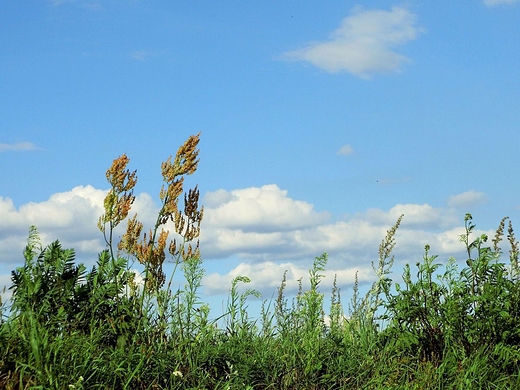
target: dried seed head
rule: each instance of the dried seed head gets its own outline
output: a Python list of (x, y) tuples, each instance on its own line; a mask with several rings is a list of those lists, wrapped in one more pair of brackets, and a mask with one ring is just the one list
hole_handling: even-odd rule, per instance
[(493, 240), (492, 239), (493, 244), (493, 248), (495, 252), (499, 253), (501, 250), (498, 246), (499, 243), (502, 239), (504, 233), (505, 223), (505, 221), (509, 218), (507, 217), (503, 217), (501, 221), (498, 228), (497, 227), (496, 233)]
[(111, 188), (104, 200), (104, 207), (105, 213), (98, 219), (98, 228), (105, 234), (105, 224), (110, 223), (111, 230), (127, 217), (135, 198), (133, 194), (133, 189), (137, 182), (136, 171), (130, 172), (126, 167), (130, 161), (124, 153), (123, 155), (114, 160), (111, 166), (106, 172), (106, 176)]
[(130, 161), (126, 154), (124, 154), (119, 157), (113, 160), (111, 167), (107, 170), (106, 175), (108, 181), (116, 192), (119, 193), (126, 191), (130, 191), (135, 185), (137, 181), (136, 171), (131, 173), (126, 167)]
[(394, 237), (401, 222), (404, 215), (403, 213), (398, 219), (395, 225), (388, 230), (386, 235), (379, 248), (379, 253), (380, 259), (385, 259), (389, 257), (392, 251), (395, 246), (395, 241)]
[(169, 247), (169, 253), (174, 257), (175, 257), (179, 254), (177, 250), (177, 244), (175, 239), (171, 241)]
[[(143, 225), (134, 217), (129, 221), (127, 229), (118, 246), (120, 250), (136, 257), (138, 261), (146, 267), (145, 289), (151, 292), (155, 292), (163, 286), (165, 279), (165, 275), (162, 270), (165, 259), (169, 232), (163, 229), (159, 233), (158, 228), (171, 220), (174, 224), (175, 230), (183, 239), (183, 243), (178, 246), (176, 240), (171, 241), (167, 248), (171, 255), (187, 259), (191, 257), (200, 257), (199, 242), (194, 246), (190, 244), (184, 245), (200, 235), (200, 225), (203, 215), (203, 209), (198, 210), (199, 191), (197, 187), (184, 196), (184, 214), (178, 207), (179, 198), (183, 192), (184, 176), (195, 172), (199, 161), (197, 157), (199, 152), (197, 148), (200, 133), (190, 137), (179, 149), (174, 159), (170, 157), (167, 161), (162, 163), (162, 173), (165, 183), (162, 187), (159, 194), (162, 204), (155, 226), (149, 233), (141, 236)], [(125, 169), (129, 159), (124, 155), (114, 161), (113, 166), (107, 172), (107, 176), (112, 185), (112, 190), (107, 196), (105, 203), (105, 208), (112, 211), (106, 213), (105, 219), (112, 218), (117, 215), (127, 215), (134, 198), (131, 191), (135, 182), (135, 174)], [(124, 191), (122, 196), (118, 196), (118, 190)]]
[(174, 182), (176, 177), (184, 175), (191, 175), (196, 171), (199, 160), (197, 158), (199, 151), (197, 147), (200, 137), (200, 134), (190, 136), (182, 146), (178, 150), (172, 163), (172, 157), (162, 164), (162, 174), (165, 182), (170, 183)]
[(519, 247), (519, 243), (515, 238), (513, 227), (511, 221), (509, 221), (508, 232), (508, 233), (507, 237), (511, 247), (510, 252), (510, 259), (513, 264), (517, 269), (518, 267), (518, 263), (520, 251)]

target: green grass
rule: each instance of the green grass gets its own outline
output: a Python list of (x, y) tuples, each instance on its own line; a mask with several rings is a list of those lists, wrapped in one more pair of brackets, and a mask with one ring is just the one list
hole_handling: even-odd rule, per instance
[[(257, 291), (246, 288), (250, 280), (246, 275), (235, 278), (231, 283), (224, 312), (219, 318), (209, 318), (210, 308), (199, 295), (204, 272), (197, 242), (203, 211), (198, 205), (197, 188), (186, 194), (184, 211), (177, 208), (184, 176), (195, 172), (197, 165), (197, 135), (182, 145), (174, 159), (163, 164), (164, 187), (161, 191), (162, 206), (154, 227), (145, 235), (142, 224), (134, 217), (129, 220), (126, 234), (117, 246), (112, 241), (112, 230), (126, 218), (133, 202), (133, 189), (138, 177), (126, 169), (127, 157), (116, 159), (106, 174), (112, 189), (105, 200), (105, 213), (98, 224), (108, 245), (91, 269), (76, 263), (74, 249), (64, 249), (58, 241), (42, 248), (37, 229), (31, 226), (22, 266), (12, 272), (12, 299), (0, 306), (0, 388), (11, 389), (458, 389), (520, 389), (520, 291), (517, 242), (510, 221), (506, 232), (506, 217), (501, 221), (490, 247), (486, 236), (475, 237), (471, 214), (465, 217), (465, 233), (460, 238), (467, 251), (466, 265), (460, 269), (453, 258), (443, 265), (426, 245), (424, 257), (413, 267), (406, 266), (399, 281), (390, 278), (393, 259), (394, 237), (403, 216), (389, 229), (380, 246), (378, 262), (373, 265), (377, 280), (365, 296), (360, 297), (356, 278), (353, 293), (346, 306), (335, 281), (330, 296), (330, 305), (325, 304), (326, 295), (320, 285), (328, 260), (325, 253), (315, 259), (309, 273), (309, 289), (302, 287), (291, 301), (285, 294), (285, 275), (274, 300), (264, 300), (259, 318), (250, 318), (247, 300), (260, 297)], [(176, 290), (171, 289), (173, 274), (165, 275), (162, 270), (167, 250), (173, 258), (176, 272), (183, 273), (184, 284)], [(138, 286), (128, 264), (136, 259), (144, 268), (145, 284)], [(168, 244), (164, 224), (172, 220), (183, 241)], [(510, 245), (506, 256), (498, 245), (505, 236)]]

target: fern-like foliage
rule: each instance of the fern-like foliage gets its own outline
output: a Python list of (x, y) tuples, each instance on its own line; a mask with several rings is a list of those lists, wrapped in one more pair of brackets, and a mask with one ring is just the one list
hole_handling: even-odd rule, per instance
[(55, 335), (77, 331), (87, 334), (94, 328), (105, 327), (109, 330), (105, 333), (107, 344), (115, 344), (123, 333), (130, 334), (138, 327), (133, 323), (136, 307), (136, 298), (126, 292), (134, 274), (128, 270), (126, 258), (112, 259), (109, 250), (101, 252), (95, 265), (89, 273), (83, 264), (75, 264), (75, 253), (73, 249), (64, 249), (59, 241), (55, 241), (42, 250), (38, 233), (36, 227), (31, 227), (28, 242), (24, 252), (25, 264), (12, 272), (12, 311), (15, 316), (23, 317), (28, 314)]
[(26, 260), (24, 266), (12, 271), (12, 288), (13, 292), (12, 307), (13, 312), (18, 314), (30, 312), (35, 313), (41, 322), (45, 324), (50, 328), (63, 330), (73, 319), (74, 312), (73, 310), (77, 289), (84, 280), (86, 270), (83, 264), (75, 265), (75, 253), (73, 249), (63, 249), (59, 241), (54, 242), (42, 250), (34, 262), (35, 251), (38, 247), (37, 230), (31, 228), (28, 244), (24, 253)]

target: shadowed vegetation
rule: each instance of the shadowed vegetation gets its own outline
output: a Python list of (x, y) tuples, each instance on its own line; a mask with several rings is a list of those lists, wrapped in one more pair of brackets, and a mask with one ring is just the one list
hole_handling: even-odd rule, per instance
[[(197, 170), (199, 135), (191, 136), (162, 166), (164, 184), (159, 193), (161, 207), (154, 225), (146, 232), (137, 215), (130, 216), (138, 176), (126, 168), (130, 160), (124, 155), (116, 159), (106, 173), (110, 187), (98, 225), (107, 245), (91, 269), (75, 262), (75, 250), (63, 248), (58, 240), (43, 248), (36, 227), (31, 227), (22, 266), (12, 272), (12, 299), (0, 306), (0, 388), (11, 389), (413, 389), (520, 389), (520, 289), (519, 248), (510, 220), (503, 218), (490, 245), (485, 235), (475, 237), (475, 226), (470, 213), (464, 217), (465, 233), (459, 238), (468, 255), (463, 268), (452, 258), (442, 263), (427, 244), (423, 258), (413, 268), (406, 264), (402, 277), (395, 281), (391, 278), (395, 237), (403, 216), (388, 231), (379, 248), (379, 260), (373, 264), (376, 280), (365, 296), (360, 296), (356, 277), (352, 295), (346, 307), (335, 279), (328, 306), (320, 285), (327, 262), (327, 254), (316, 257), (309, 272), (309, 289), (301, 288), (291, 300), (285, 295), (286, 277), (282, 278), (276, 299), (263, 301), (260, 317), (252, 319), (248, 313), (248, 300), (261, 298), (256, 290), (242, 288), (251, 281), (246, 275), (235, 278), (230, 286), (225, 312), (219, 318), (209, 318), (210, 307), (201, 300), (199, 291), (204, 274), (198, 240), (203, 214), (197, 187), (184, 192), (184, 178)], [(124, 220), (128, 226), (120, 242), (113, 242), (114, 230)], [(168, 256), (173, 262), (173, 273), (167, 276), (162, 269)], [(174, 273), (183, 274), (183, 284), (175, 290), (172, 286)], [(143, 267), (141, 276), (130, 270), (136, 260)], [(504, 238), (508, 243), (508, 253), (504, 254), (499, 245)]]

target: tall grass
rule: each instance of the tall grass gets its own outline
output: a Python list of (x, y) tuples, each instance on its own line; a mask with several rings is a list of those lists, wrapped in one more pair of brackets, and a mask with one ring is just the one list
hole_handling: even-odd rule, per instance
[[(390, 278), (396, 234), (403, 216), (388, 231), (379, 248), (379, 260), (374, 265), (376, 280), (366, 296), (360, 296), (356, 276), (353, 292), (346, 306), (335, 279), (326, 313), (325, 294), (320, 286), (328, 260), (327, 254), (316, 257), (309, 272), (309, 287), (304, 290), (301, 280), (298, 293), (291, 300), (286, 294), (286, 276), (282, 278), (276, 299), (263, 301), (259, 318), (250, 318), (247, 301), (260, 298), (258, 291), (238, 288), (251, 282), (248, 276), (239, 276), (232, 281), (224, 311), (220, 317), (209, 318), (210, 309), (199, 294), (204, 272), (197, 240), (204, 211), (198, 205), (197, 187), (184, 193), (184, 177), (197, 171), (199, 135), (190, 137), (162, 167), (164, 185), (160, 192), (162, 205), (154, 225), (146, 234), (136, 215), (128, 219), (138, 175), (126, 168), (129, 161), (125, 155), (116, 159), (106, 174), (111, 187), (104, 204), (105, 210), (98, 223), (107, 245), (91, 269), (76, 263), (74, 249), (63, 249), (58, 240), (43, 248), (36, 227), (30, 228), (23, 266), (12, 272), (11, 301), (0, 305), (0, 388), (11, 389), (415, 389), (503, 389), (520, 388), (520, 272), (518, 264), (519, 250), (511, 222), (503, 218), (489, 247), (486, 236), (475, 237), (471, 214), (465, 216), (465, 232), (460, 238), (467, 251), (466, 266), (461, 269), (453, 258), (443, 265), (426, 245), (423, 258), (412, 267), (406, 265), (400, 282)], [(113, 230), (125, 219), (127, 223), (126, 233), (118, 244), (113, 242)], [(141, 285), (129, 266), (135, 260), (142, 264), (144, 281)], [(166, 276), (162, 268), (167, 252), (173, 257), (174, 272)], [(176, 290), (172, 288), (173, 275), (182, 272), (184, 284)], [(167, 222), (172, 223), (177, 237), (168, 243)], [(498, 246), (505, 237), (510, 248), (506, 256)], [(180, 208), (179, 199), (184, 194), (184, 208)]]

